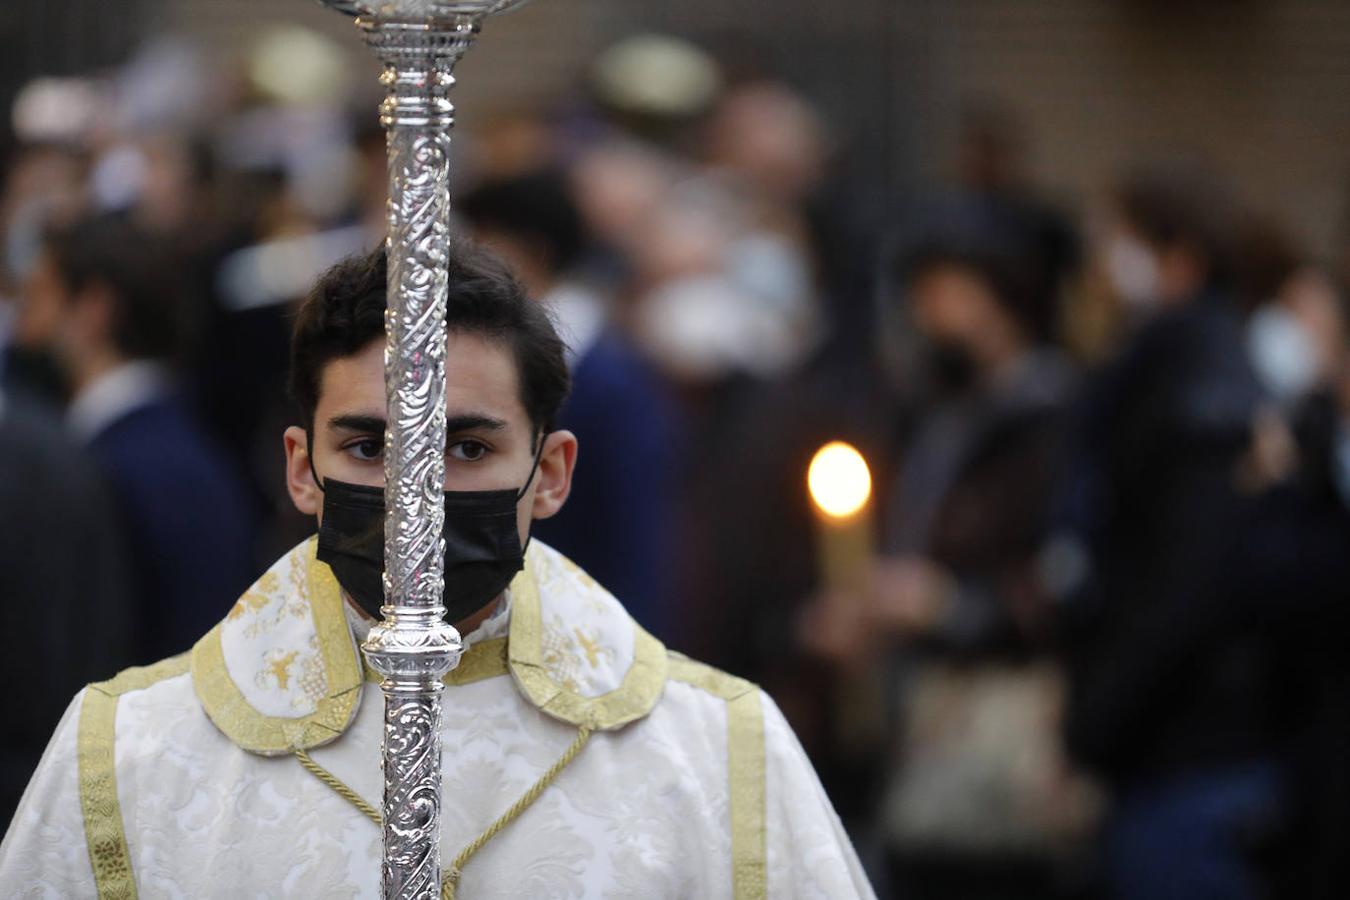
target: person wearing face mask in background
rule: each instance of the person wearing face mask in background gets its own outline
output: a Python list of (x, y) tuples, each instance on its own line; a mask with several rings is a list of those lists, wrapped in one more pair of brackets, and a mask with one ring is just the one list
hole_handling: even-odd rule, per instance
[[(1053, 298), (1044, 291), (1028, 231), (976, 204), (956, 204), (929, 218), (935, 224), (904, 243), (890, 265), (914, 335), (917, 417), (884, 508), (883, 552), (864, 597), (851, 603), (826, 595), (808, 613), (801, 633), (815, 651), (844, 667), (872, 654), (894, 697), (889, 717), (894, 745), (885, 766), (879, 824), (886, 851), (890, 892), (907, 898), (1042, 898), (1055, 895), (1056, 847), (1077, 827), (1087, 798), (1080, 782), (1061, 775), (1065, 768), (1053, 722), (1058, 675), (1049, 659), (1048, 611), (1035, 569), (1073, 369), (1050, 344), (1055, 322)], [(861, 611), (852, 621), (830, 613), (842, 607)]]
[(1249, 359), (1234, 289), (1234, 205), (1212, 169), (1184, 160), (1141, 165), (1126, 174), (1113, 191), (1113, 222), (1100, 248), (1105, 274), (1127, 317), (1128, 336), (1116, 355), (1091, 381), (1075, 426), (1071, 459), (1064, 472), (1051, 539), (1043, 554), (1043, 574), (1057, 601), (1058, 623), (1071, 675), (1066, 732), (1068, 751), (1112, 788), (1113, 802), (1103, 832), (1103, 876), (1109, 895), (1127, 900), (1182, 900), (1199, 896), (1237, 899), (1264, 896), (1272, 872), (1263, 859), (1276, 837), (1282, 801), (1280, 698), (1284, 645), (1262, 619), (1263, 609), (1241, 599), (1258, 565), (1243, 549), (1261, 521), (1261, 486), (1252, 476), (1267, 399)]
[(456, 208), (479, 240), (510, 263), (533, 298), (558, 318), (560, 334), (567, 343), (574, 387), (560, 413), (560, 424), (586, 444), (588, 465), (578, 473), (567, 506), (558, 516), (539, 524), (539, 537), (578, 563), (623, 600), (629, 613), (658, 638), (670, 638), (679, 617), (672, 607), (676, 545), (672, 524), (676, 518), (680, 423), (673, 393), (654, 367), (645, 361), (618, 322), (614, 305), (589, 271), (590, 237), (575, 202), (572, 186), (562, 171), (543, 170), (482, 183), (461, 197)]
[(1261, 415), (1244, 479), (1257, 497), (1258, 511), (1242, 538), (1243, 577), (1230, 596), (1235, 607), (1250, 610), (1285, 647), (1280, 704), (1286, 737), (1280, 749), (1287, 789), (1282, 839), (1270, 852), (1276, 896), (1324, 900), (1350, 895), (1350, 867), (1343, 850), (1350, 838), (1350, 713), (1344, 699), (1350, 691), (1350, 662), (1345, 657), (1342, 638), (1350, 624), (1345, 598), (1350, 578), (1350, 336), (1343, 290), (1322, 268), (1304, 263), (1293, 251), (1251, 297), (1259, 302), (1247, 320), (1247, 348), (1270, 405)]

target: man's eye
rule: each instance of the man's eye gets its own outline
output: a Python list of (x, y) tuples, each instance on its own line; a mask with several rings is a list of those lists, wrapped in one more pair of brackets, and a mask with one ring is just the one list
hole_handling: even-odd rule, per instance
[(359, 441), (349, 445), (346, 449), (356, 458), (363, 461), (372, 461), (380, 458), (383, 450), (383, 442), (372, 438)]
[(449, 455), (458, 460), (472, 462), (482, 459), (487, 453), (489, 449), (486, 445), (476, 440), (468, 439), (455, 442), (447, 448)]

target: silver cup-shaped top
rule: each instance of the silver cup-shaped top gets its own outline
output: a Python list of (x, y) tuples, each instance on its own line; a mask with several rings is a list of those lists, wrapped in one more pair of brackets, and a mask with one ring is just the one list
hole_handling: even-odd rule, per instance
[(402, 19), (436, 19), (458, 17), (481, 19), (491, 15), (506, 12), (522, 5), (529, 0), (318, 0), (323, 5), (349, 15), (384, 15)]

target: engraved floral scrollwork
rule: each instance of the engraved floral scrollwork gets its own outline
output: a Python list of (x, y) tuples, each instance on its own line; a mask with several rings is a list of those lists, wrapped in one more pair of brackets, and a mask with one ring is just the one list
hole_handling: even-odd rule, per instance
[(388, 418), (385, 459), (386, 492), (384, 621), (373, 629), (362, 647), (372, 668), (384, 676), (385, 703), (384, 766), (385, 778), (383, 895), (388, 898), (435, 898), (439, 895), (440, 753), (439, 727), (441, 679), (457, 663), (462, 650), (458, 632), (443, 621), (443, 501), (445, 430), (445, 311), (447, 284), (450, 131), (455, 121), (450, 95), (454, 65), (475, 40), (482, 18), (519, 6), (526, 0), (320, 0), (323, 4), (356, 18), (367, 43), (385, 65), (380, 79), (387, 92), (379, 111), (388, 135), (389, 192), (387, 250), (389, 294), (385, 359)]
[(435, 897), (439, 890), (439, 845), (441, 748), (439, 738), (440, 707), (437, 696), (386, 697), (385, 739), (386, 743), (384, 813), (386, 848), (383, 875), (386, 895), (401, 897)]
[(388, 91), (380, 112), (387, 131), (389, 186), (387, 251), (389, 296), (386, 318), (386, 389), (388, 416), (385, 459), (386, 492), (384, 621), (374, 628), (363, 646), (371, 667), (385, 677), (383, 894), (388, 898), (436, 898), (440, 889), (441, 748), (439, 735), (441, 678), (457, 663), (462, 649), (458, 633), (443, 621), (443, 557), (446, 334), (444, 324), (447, 284), (450, 132), (455, 116), (448, 94), (454, 83), (452, 67), (477, 35), (478, 22), (458, 15), (437, 19), (407, 3), (389, 2), (358, 20), (369, 44), (386, 66), (381, 80)]

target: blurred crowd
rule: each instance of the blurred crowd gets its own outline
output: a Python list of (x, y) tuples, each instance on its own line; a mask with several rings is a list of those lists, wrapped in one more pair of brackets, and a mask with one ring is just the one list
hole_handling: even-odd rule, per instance
[[(1350, 337), (1342, 260), (1316, 258), (1201, 157), (1148, 158), (1061, 207), (1028, 178), (1023, 124), (998, 104), (969, 104), (945, 179), (897, 193), (850, 177), (846, 135), (779, 73), (663, 36), (645, 34), (611, 46), (550, 106), (470, 121), (456, 137), (454, 226), (505, 257), (566, 337), (575, 384), (561, 421), (581, 439), (574, 493), (563, 513), (535, 531), (591, 572), (666, 644), (763, 684), (794, 723), (882, 896), (922, 899), (1343, 897), (1350, 891), (1350, 662), (1341, 648), (1350, 573)], [(172, 40), (147, 46), (120, 70), (26, 85), (12, 111), (15, 139), (0, 186), (0, 592), (22, 623), (0, 657), (0, 671), (26, 698), (0, 725), (0, 814), (9, 815), (66, 701), (83, 683), (190, 648), (270, 561), (312, 531), (285, 495), (280, 433), (295, 418), (284, 388), (291, 314), (320, 270), (382, 241), (386, 179), (383, 135), (340, 50), (313, 33), (281, 28), (225, 67)], [(806, 495), (806, 469), (819, 446), (841, 438), (860, 448), (875, 486), (865, 512), (876, 548), (846, 580), (822, 576), (823, 520)]]

